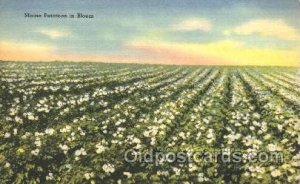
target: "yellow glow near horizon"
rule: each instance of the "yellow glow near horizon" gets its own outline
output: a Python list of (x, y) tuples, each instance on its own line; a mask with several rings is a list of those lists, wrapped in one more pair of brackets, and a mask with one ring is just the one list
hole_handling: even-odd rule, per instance
[(4, 42), (0, 42), (0, 59), (3, 60), (24, 61), (32, 61), (49, 59), (54, 51), (54, 48), (50, 46), (46, 45), (39, 44), (33, 43), (22, 43), (14, 42), (2, 41)]
[[(128, 43), (130, 47), (136, 49), (149, 54), (147, 55), (158, 53), (163, 51), (168, 50), (169, 56), (173, 58), (172, 54), (176, 54), (181, 53), (181, 55), (192, 56), (200, 59), (204, 57), (209, 58), (220, 61), (216, 64), (223, 65), (256, 65), (260, 66), (264, 65), (269, 66), (298, 66), (299, 56), (298, 49), (290, 50), (283, 50), (267, 48), (263, 48), (245, 47), (242, 43), (234, 41), (226, 40), (217, 42), (204, 44), (181, 43), (161, 42), (154, 42), (144, 41)], [(211, 63), (204, 63), (209, 65)]]
[(283, 50), (277, 49), (248, 47), (237, 41), (227, 40), (211, 43), (200, 44), (184, 43), (177, 43), (158, 41), (153, 42), (151, 41), (132, 41), (125, 46), (130, 49), (141, 53), (138, 55), (130, 55), (116, 56), (112, 55), (90, 54), (66, 53), (57, 52), (55, 47), (45, 45), (28, 43), (0, 42), (0, 60), (27, 61), (52, 61), (56, 60), (67, 61), (89, 61), (133, 63), (167, 64), (190, 65), (246, 65), (269, 66), (299, 66), (299, 54), (298, 49), (288, 50)]

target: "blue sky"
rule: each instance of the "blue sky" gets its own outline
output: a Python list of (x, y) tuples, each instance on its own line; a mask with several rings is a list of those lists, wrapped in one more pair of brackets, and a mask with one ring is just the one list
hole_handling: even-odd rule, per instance
[[(33, 55), (32, 60), (44, 60), (49, 57), (33, 53), (33, 49), (39, 50), (52, 59), (63, 60), (75, 59), (80, 60), (98, 60), (103, 58), (106, 62), (115, 62), (119, 60), (123, 62), (152, 62), (162, 63), (169, 58), (181, 58), (180, 64), (191, 63), (183, 59), (211, 58), (206, 61), (191, 64), (209, 64), (211, 60), (228, 60), (229, 64), (240, 64), (233, 60), (233, 56), (222, 57), (212, 52), (213, 46), (224, 51), (227, 47), (239, 49), (247, 53), (243, 64), (252, 58), (246, 58), (256, 54), (244, 49), (250, 49), (254, 52), (260, 49), (267, 50), (276, 54), (271, 57), (271, 53), (261, 54), (267, 58), (265, 63), (270, 63), (271, 58), (279, 53), (280, 58), (286, 56), (292, 59), (285, 65), (294, 65), (298, 57), (295, 53), (299, 46), (299, 35), (298, 30), (300, 30), (299, 13), (300, 3), (295, 0), (241, 0), (237, 1), (229, 0), (150, 0), (146, 1), (130, 0), (88, 0), (84, 1), (34, 0), (25, 1), (19, 0), (0, 0), (0, 38), (3, 50), (0, 59), (5, 59), (30, 60), (26, 53)], [(57, 14), (76, 13), (93, 14), (96, 18), (90, 19), (24, 18), (24, 13), (45, 13)], [(8, 51), (8, 46), (21, 52), (20, 57), (11, 57), (12, 51)], [(189, 54), (186, 49), (193, 45), (196, 50)], [(172, 56), (173, 52), (183, 54), (179, 56)], [(270, 26), (279, 31), (267, 30)], [(172, 54), (168, 58), (167, 53)]]

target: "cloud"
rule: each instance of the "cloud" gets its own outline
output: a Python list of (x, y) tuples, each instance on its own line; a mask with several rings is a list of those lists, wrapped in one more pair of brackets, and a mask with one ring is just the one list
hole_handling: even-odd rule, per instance
[(189, 18), (177, 23), (172, 26), (172, 30), (177, 31), (203, 31), (207, 32), (211, 30), (212, 27), (211, 23), (208, 19), (200, 18)]
[(41, 29), (37, 31), (37, 32), (47, 36), (51, 38), (51, 39), (55, 39), (63, 37), (65, 37), (69, 36), (69, 33), (65, 31), (52, 29)]
[(258, 34), (262, 36), (273, 37), (285, 40), (295, 41), (300, 40), (300, 35), (295, 28), (287, 24), (284, 20), (280, 19), (255, 19), (257, 20), (252, 20), (241, 25), (237, 27), (230, 31), (228, 30), (224, 31), (224, 34), (227, 35), (234, 33), (234, 34), (243, 35), (247, 35)]
[(258, 65), (281, 66), (298, 66), (297, 62), (299, 57), (298, 49), (291, 50), (267, 49), (247, 47), (243, 43), (231, 40), (224, 40), (216, 42), (208, 43), (185, 43), (163, 42), (139, 41), (132, 42), (127, 45), (129, 48), (133, 49), (142, 53), (147, 57), (153, 57), (162, 62), (170, 62), (174, 64), (208, 65)]

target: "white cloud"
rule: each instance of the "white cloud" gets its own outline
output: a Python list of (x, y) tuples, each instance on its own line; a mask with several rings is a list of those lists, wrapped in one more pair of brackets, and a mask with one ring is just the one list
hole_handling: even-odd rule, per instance
[(63, 37), (65, 37), (69, 36), (69, 33), (65, 31), (53, 29), (41, 29), (36, 32), (38, 32), (51, 38), (51, 39), (55, 39)]
[(202, 31), (206, 31), (204, 32), (210, 31), (212, 27), (211, 23), (208, 19), (202, 18), (189, 18), (177, 23), (172, 26), (172, 29), (176, 31), (198, 31), (196, 30)]
[(255, 19), (257, 20), (252, 20), (234, 28), (233, 30), (229, 31), (228, 30), (224, 31), (225, 36), (226, 35), (234, 34), (243, 35), (247, 35), (258, 34), (262, 36), (274, 37), (277, 38), (285, 40), (291, 40), (293, 41), (300, 40), (300, 35), (295, 28), (287, 24), (284, 20), (280, 19)]

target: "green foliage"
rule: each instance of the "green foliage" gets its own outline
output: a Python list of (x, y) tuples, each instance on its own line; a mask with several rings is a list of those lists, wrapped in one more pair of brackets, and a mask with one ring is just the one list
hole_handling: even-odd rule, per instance
[[(299, 101), (299, 85), (296, 81), (294, 68), (216, 67), (165, 66), (153, 65), (58, 63), (0, 63), (0, 183), (84, 183), (185, 183), (296, 183), (300, 181), (297, 175), (299, 153), (299, 143), (296, 138), (299, 133), (300, 106)], [(204, 153), (215, 153), (226, 148), (243, 153), (279, 151), (285, 156), (281, 163), (271, 162), (221, 162), (217, 160), (207, 161)], [(182, 153), (186, 155), (200, 153), (198, 161), (189, 156), (191, 162), (170, 161), (165, 158), (160, 163), (156, 157), (159, 153)], [(126, 161), (125, 157), (127, 150), (133, 150), (140, 154), (133, 163)], [(154, 161), (146, 161), (144, 156), (151, 151), (155, 155), (149, 156)]]

